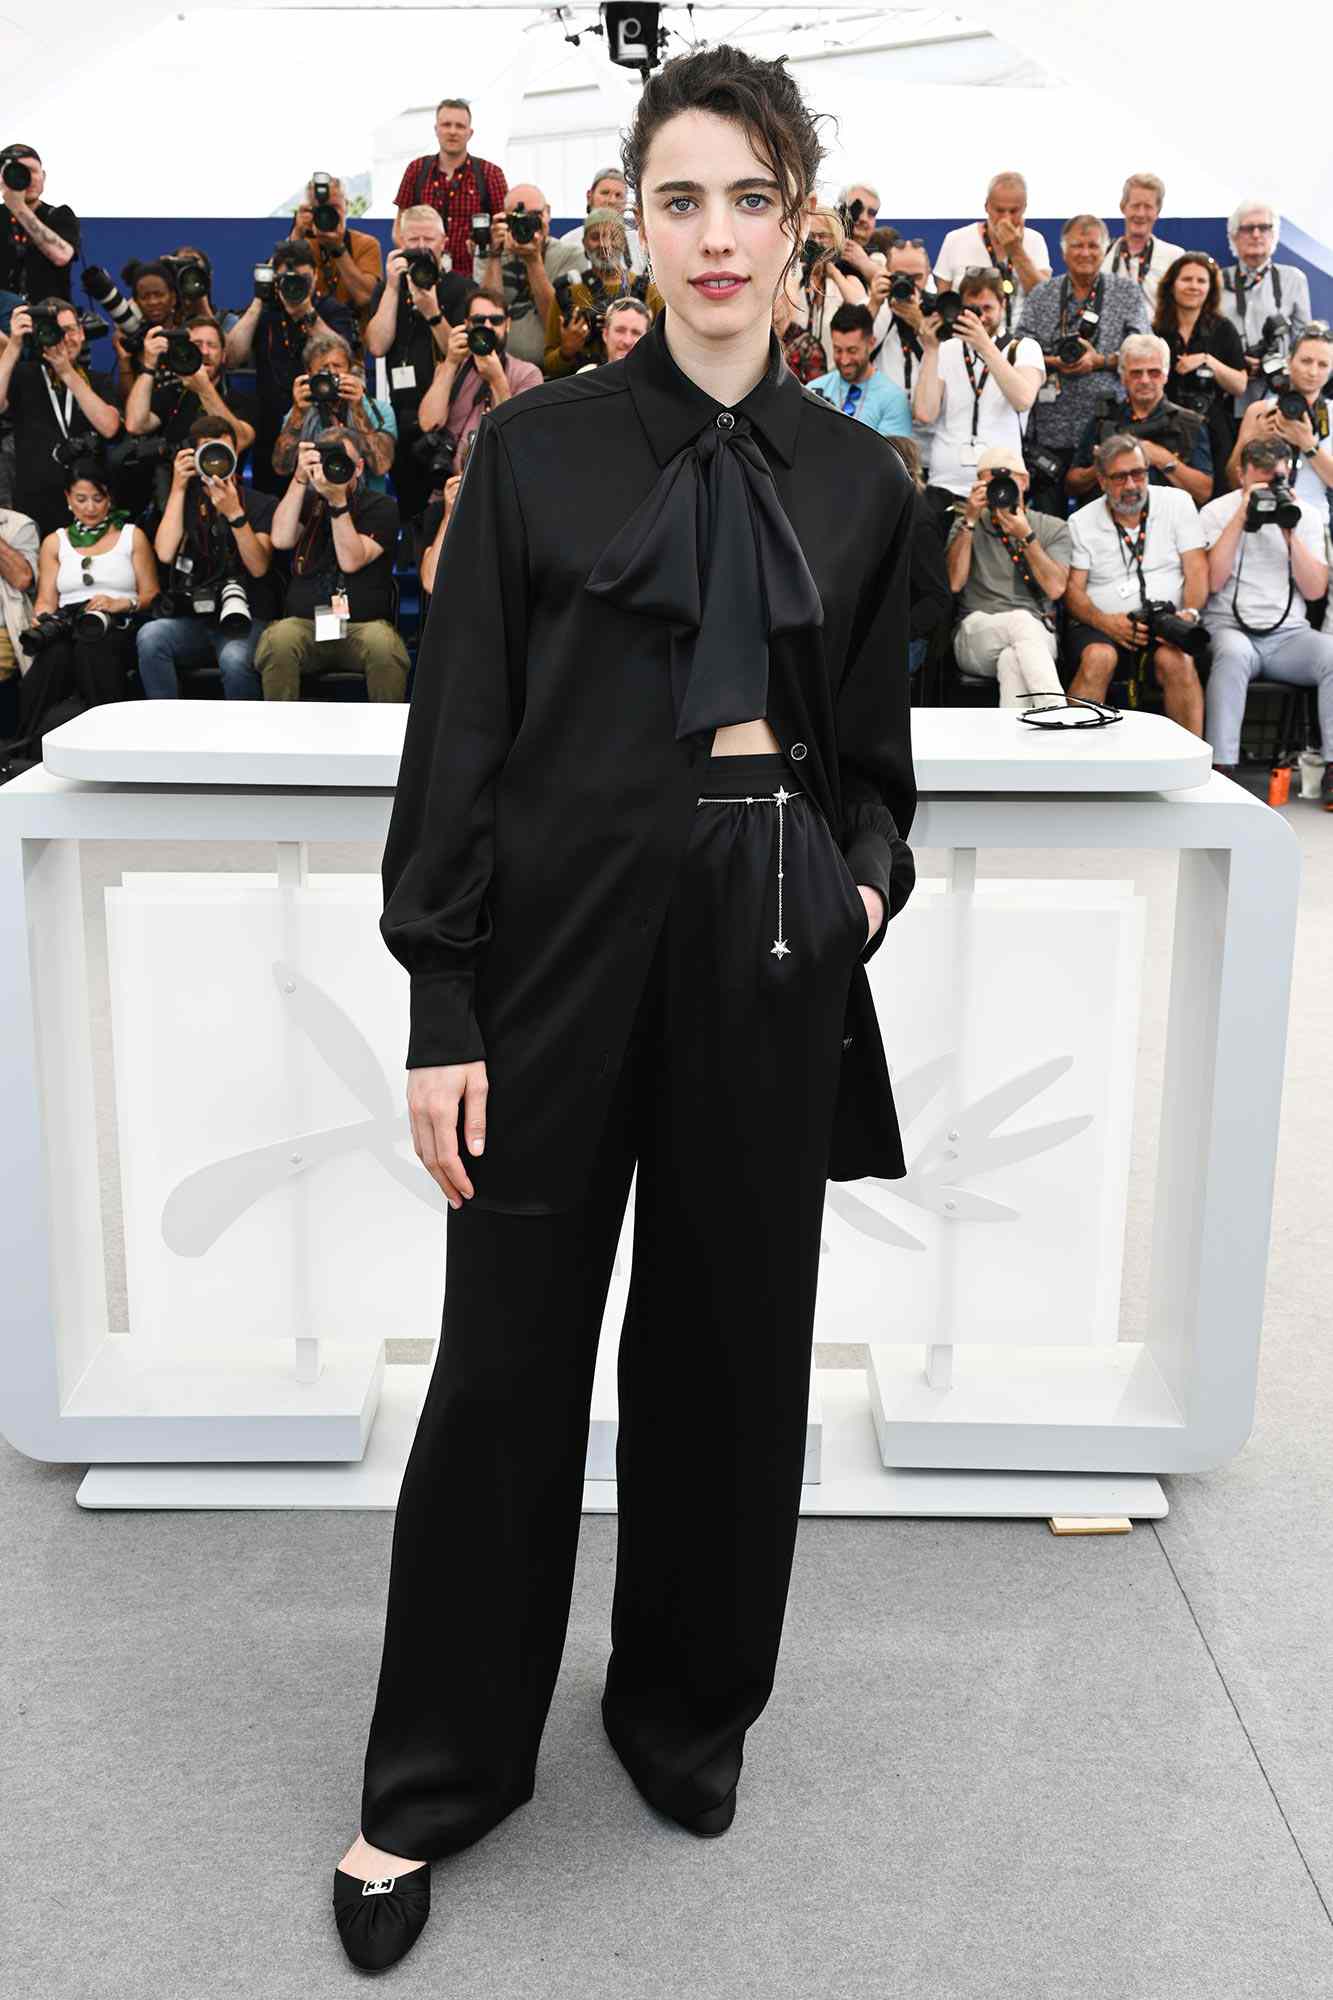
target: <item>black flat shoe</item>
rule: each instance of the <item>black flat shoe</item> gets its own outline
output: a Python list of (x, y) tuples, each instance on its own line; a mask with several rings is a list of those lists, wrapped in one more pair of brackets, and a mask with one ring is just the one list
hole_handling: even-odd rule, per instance
[(333, 1894), (335, 1918), (347, 1957), (360, 1968), (371, 1971), (383, 1970), (403, 1957), (416, 1941), (426, 1923), (430, 1908), (430, 1862), (426, 1862), (400, 1875), (365, 1881), (336, 1867)]
[(727, 1797), (717, 1805), (679, 1823), (701, 1837), (716, 1837), (726, 1832), (735, 1818), (737, 1793), (734, 1786)]

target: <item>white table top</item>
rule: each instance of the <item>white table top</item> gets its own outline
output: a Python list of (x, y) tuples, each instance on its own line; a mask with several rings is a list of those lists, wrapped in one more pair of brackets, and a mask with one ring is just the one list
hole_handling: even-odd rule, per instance
[[(365, 788), (392, 790), (396, 782), (408, 705), (398, 703), (157, 700), (102, 704), (47, 733), (42, 744), (44, 769), (58, 776), (94, 783), (246, 787)], [(1211, 746), (1164, 717), (1133, 710), (1108, 727), (1048, 730), (1021, 723), (1013, 710), (917, 707), (910, 712), (918, 792), (1086, 794), (1180, 790), (1206, 783), (1211, 773)]]

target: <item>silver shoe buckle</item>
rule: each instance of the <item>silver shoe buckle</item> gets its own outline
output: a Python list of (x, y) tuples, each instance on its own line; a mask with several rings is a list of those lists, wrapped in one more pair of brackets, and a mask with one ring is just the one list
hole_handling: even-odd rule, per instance
[(395, 1885), (396, 1877), (385, 1877), (363, 1882), (362, 1896), (385, 1893), (392, 1891)]

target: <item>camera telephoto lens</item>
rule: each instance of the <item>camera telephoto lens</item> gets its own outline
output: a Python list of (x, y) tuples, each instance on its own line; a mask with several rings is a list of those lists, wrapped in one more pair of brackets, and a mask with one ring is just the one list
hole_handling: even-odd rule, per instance
[(178, 295), (184, 303), (195, 304), (207, 295), (209, 283), (209, 274), (203, 263), (196, 260), (187, 260), (174, 265)]
[(540, 213), (526, 210), (525, 205), (520, 202), (515, 204), (514, 210), (506, 217), (511, 238), (515, 244), (530, 244), (535, 240), (541, 223)]
[(901, 303), (910, 303), (916, 298), (916, 288), (914, 280), (905, 275), (897, 275), (890, 282), (888, 297), (893, 301)]
[(467, 329), (467, 343), (470, 353), (475, 356), (487, 355), (496, 351), (497, 337), (494, 329), (488, 325), (470, 324)]
[(235, 578), (224, 581), (221, 587), (218, 614), (219, 627), (225, 632), (236, 633), (247, 631), (251, 622), (251, 610), (248, 596), (244, 585)]
[(14, 158), (8, 158), (0, 170), (0, 177), (9, 188), (20, 192), (25, 191), (32, 185), (32, 170), (23, 162)]
[(195, 374), (203, 366), (203, 357), (188, 332), (182, 329), (176, 329), (168, 332), (163, 361), (169, 370), (182, 378)]
[(217, 480), (229, 479), (236, 473), (237, 457), (232, 446), (225, 438), (204, 440), (195, 448), (195, 470), (205, 477)]
[(354, 477), (355, 464), (341, 440), (316, 440), (324, 479), (332, 485), (344, 485)]
[(312, 289), (313, 281), (309, 272), (303, 269), (285, 269), (276, 277), (276, 288), (283, 301), (290, 305), (298, 305), (308, 297)]
[(1020, 505), (1020, 492), (1013, 475), (1006, 471), (1000, 471), (992, 474), (986, 489), (987, 505), (993, 515), (998, 511), (1013, 511)]
[(123, 337), (142, 328), (144, 323), (136, 305), (122, 294), (107, 271), (103, 267), (89, 266), (83, 271), (81, 281), (87, 294), (113, 322)]
[(1066, 335), (1057, 340), (1054, 350), (1055, 358), (1068, 365), (1076, 364), (1082, 357), (1084, 343), (1079, 335)]
[(93, 638), (105, 633), (109, 626), (109, 616), (104, 610), (80, 609), (77, 614), (74, 625), (75, 636), (86, 638)]
[(1292, 389), (1280, 391), (1276, 399), (1278, 414), (1288, 421), (1298, 422), (1309, 415), (1309, 409), (1305, 399), (1300, 393)]
[(332, 369), (324, 368), (314, 371), (309, 377), (308, 385), (311, 402), (328, 405), (338, 402), (340, 394), (338, 375)]
[(444, 429), (423, 434), (411, 447), (414, 456), (436, 484), (442, 485), (454, 469), (457, 447), (452, 437)]
[(59, 344), (65, 338), (56, 313), (34, 308), (32, 314), (32, 336), (34, 343), (39, 350), (46, 351)]
[(440, 268), (433, 254), (424, 250), (417, 250), (407, 253), (406, 273), (414, 287), (421, 291), (430, 291), (437, 285), (440, 274)]

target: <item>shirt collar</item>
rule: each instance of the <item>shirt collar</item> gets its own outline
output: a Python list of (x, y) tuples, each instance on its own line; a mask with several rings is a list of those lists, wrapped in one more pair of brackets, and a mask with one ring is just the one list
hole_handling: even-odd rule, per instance
[[(699, 434), (700, 430), (727, 406), (717, 401), (683, 372), (670, 352), (665, 339), (666, 308), (661, 310), (648, 331), (633, 345), (622, 364), (637, 414), (659, 464), (664, 465)], [(782, 345), (775, 331), (770, 331), (769, 362), (765, 375), (733, 409), (759, 431), (785, 466), (792, 465), (803, 397), (802, 387), (787, 365)]]

